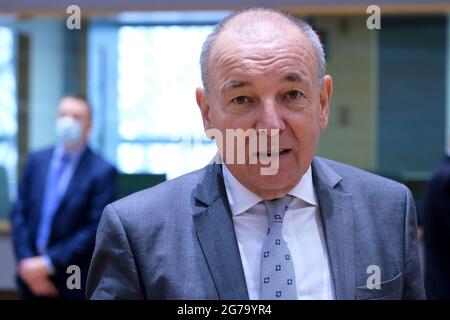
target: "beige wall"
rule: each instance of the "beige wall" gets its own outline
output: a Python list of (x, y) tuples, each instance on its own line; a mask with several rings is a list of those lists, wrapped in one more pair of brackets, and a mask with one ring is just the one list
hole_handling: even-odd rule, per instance
[(332, 75), (334, 80), (334, 91), (332, 100), (330, 120), (328, 128), (322, 135), (317, 154), (326, 157), (354, 165), (363, 169), (373, 170), (377, 168), (376, 131), (377, 64), (376, 51), (377, 31), (366, 29), (366, 17), (348, 17), (338, 18), (326, 17), (316, 19), (315, 24), (318, 29), (325, 32), (328, 44), (327, 73)]

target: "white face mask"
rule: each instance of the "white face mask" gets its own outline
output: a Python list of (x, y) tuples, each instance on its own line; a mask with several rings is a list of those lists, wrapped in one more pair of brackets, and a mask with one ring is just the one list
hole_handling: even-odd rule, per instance
[(82, 136), (82, 126), (80, 122), (71, 117), (65, 116), (66, 117), (61, 117), (57, 120), (56, 127), (56, 133), (58, 141), (62, 143), (66, 146), (72, 146), (77, 144), (81, 142)]

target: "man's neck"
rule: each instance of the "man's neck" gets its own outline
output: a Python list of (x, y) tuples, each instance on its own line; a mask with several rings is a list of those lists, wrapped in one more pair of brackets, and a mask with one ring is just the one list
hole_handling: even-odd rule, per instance
[(63, 148), (65, 154), (67, 154), (72, 155), (77, 153), (84, 149), (86, 147), (86, 143), (83, 143), (85, 142), (74, 145), (68, 146), (64, 145)]

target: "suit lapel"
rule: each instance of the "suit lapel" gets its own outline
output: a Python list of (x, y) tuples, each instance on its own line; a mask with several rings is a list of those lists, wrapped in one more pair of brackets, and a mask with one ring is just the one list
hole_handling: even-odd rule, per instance
[(193, 194), (194, 199), (193, 208), (194, 212), (193, 214), (194, 224), (199, 243), (207, 263), (216, 287), (219, 299), (231, 300), (238, 299), (248, 299), (248, 295), (246, 286), (246, 282), (229, 206), (224, 185), (221, 166), (216, 164), (208, 165), (202, 182), (194, 189)]
[(341, 191), (340, 185), (341, 177), (319, 158), (314, 158), (312, 165), (313, 177), (314, 183), (318, 198), (324, 227), (325, 237), (331, 268), (333, 278), (334, 290), (336, 299), (355, 299), (355, 270), (354, 249), (353, 210), (352, 195)]
[(36, 182), (38, 187), (33, 190), (34, 200), (33, 202), (37, 204), (36, 207), (36, 213), (34, 216), (37, 222), (32, 225), (38, 226), (41, 219), (43, 202), (45, 197), (46, 187), (48, 175), (49, 170), (53, 156), (54, 148), (52, 148), (39, 159), (38, 168), (36, 168), (37, 175)]

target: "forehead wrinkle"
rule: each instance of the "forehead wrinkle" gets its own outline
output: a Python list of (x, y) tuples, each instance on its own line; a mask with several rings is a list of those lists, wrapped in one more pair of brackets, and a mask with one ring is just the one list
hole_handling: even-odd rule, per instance
[(284, 42), (273, 44), (261, 44), (259, 43), (246, 45), (246, 44), (236, 47), (222, 46), (218, 42), (215, 47), (214, 53), (210, 61), (211, 65), (217, 67), (217, 66), (222, 67), (224, 72), (227, 72), (237, 66), (241, 69), (246, 68), (253, 68), (257, 69), (261, 68), (265, 68), (274, 64), (282, 63), (290, 59), (294, 62), (299, 61), (316, 63), (310, 49), (305, 43), (292, 45), (285, 43), (290, 41), (284, 41)]
[[(297, 55), (290, 54), (282, 58), (275, 56), (269, 59), (256, 62), (252, 60), (240, 60), (231, 58), (225, 59), (227, 64), (224, 63), (221, 70), (218, 75), (220, 80), (222, 78), (224, 82), (229, 79), (243, 81), (240, 79), (235, 79), (236, 76), (244, 75), (249, 72), (263, 74), (275, 71), (274, 70), (282, 71), (287, 74), (295, 74), (302, 75), (303, 80), (307, 79), (310, 74), (310, 71), (306, 62), (308, 61)], [(282, 65), (277, 68), (280, 63)]]
[(300, 56), (311, 55), (311, 48), (305, 43), (295, 43), (296, 39), (291, 39), (284, 41), (277, 41), (273, 40), (266, 43), (262, 42), (238, 44), (237, 46), (222, 45), (222, 43), (216, 43), (212, 56), (213, 60), (222, 60), (226, 62), (228, 58), (235, 55), (244, 57), (245, 58), (253, 59), (256, 61), (267, 59), (277, 59), (277, 56), (281, 55), (296, 56)]

